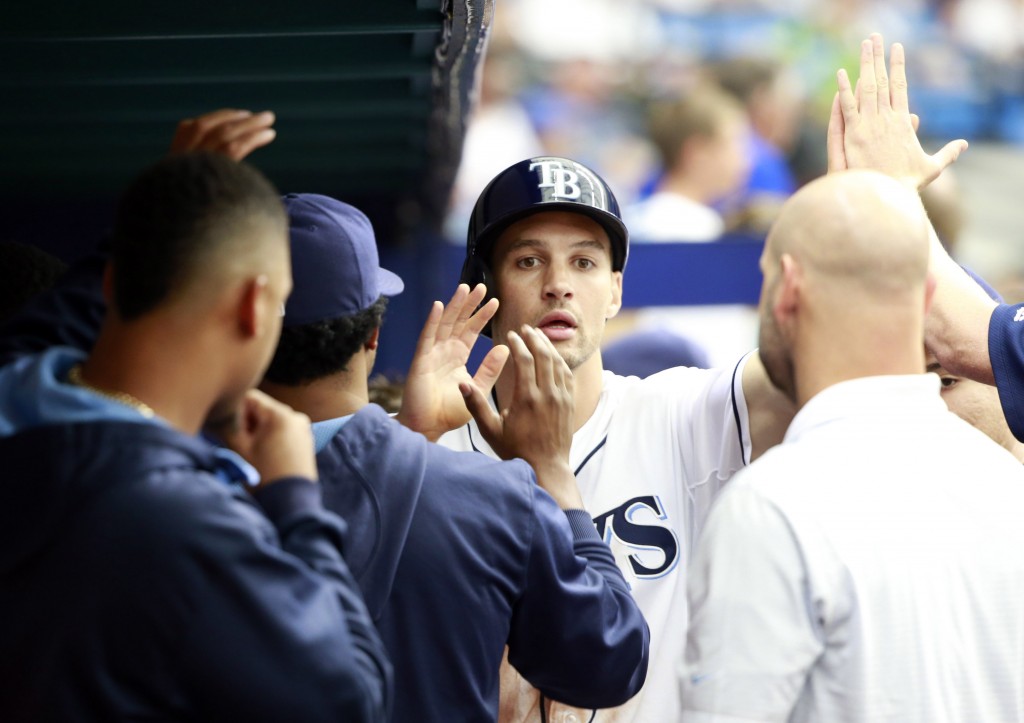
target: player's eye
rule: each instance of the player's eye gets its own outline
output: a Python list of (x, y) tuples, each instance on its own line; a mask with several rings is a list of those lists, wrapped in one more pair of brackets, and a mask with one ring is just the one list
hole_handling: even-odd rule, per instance
[(595, 267), (595, 263), (592, 259), (586, 258), (578, 258), (576, 262), (577, 267), (584, 270), (588, 270)]
[(535, 257), (524, 257), (519, 259), (516, 263), (517, 267), (527, 269), (536, 267), (539, 263), (539, 259)]
[(942, 375), (940, 378), (940, 382), (943, 389), (949, 389), (955, 386), (960, 380), (960, 378), (953, 376), (946, 375)]

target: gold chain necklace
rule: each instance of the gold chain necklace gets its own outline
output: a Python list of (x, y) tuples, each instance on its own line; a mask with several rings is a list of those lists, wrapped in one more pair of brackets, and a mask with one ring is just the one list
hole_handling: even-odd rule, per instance
[(70, 383), (133, 408), (146, 418), (151, 418), (155, 416), (153, 409), (146, 404), (127, 392), (105, 390), (88, 383), (83, 379), (81, 371), (82, 365), (77, 364), (69, 370), (67, 378)]

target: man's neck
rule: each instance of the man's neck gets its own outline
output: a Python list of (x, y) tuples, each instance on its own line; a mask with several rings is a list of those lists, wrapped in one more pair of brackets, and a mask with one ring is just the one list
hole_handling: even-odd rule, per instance
[[(216, 368), (211, 369), (210, 350), (204, 350), (204, 331), (192, 329), (191, 336), (175, 334), (171, 322), (156, 320), (127, 324), (111, 321), (105, 324), (89, 357), (82, 366), (82, 381), (100, 392), (126, 394), (151, 408), (155, 414), (177, 429), (187, 434), (196, 434), (222, 392)], [(201, 375), (195, 374), (196, 369), (207, 370)]]
[(302, 385), (285, 385), (264, 380), (260, 386), (261, 390), (278, 400), (307, 415), (313, 423), (355, 414), (369, 403), (366, 377), (359, 384), (354, 371), (341, 372), (321, 378)]

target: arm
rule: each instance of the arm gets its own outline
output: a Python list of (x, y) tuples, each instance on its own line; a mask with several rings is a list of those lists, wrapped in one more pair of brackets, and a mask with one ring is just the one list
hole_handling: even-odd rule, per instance
[[(916, 134), (914, 118), (909, 109), (904, 48), (898, 43), (893, 44), (890, 57), (892, 77), (890, 82), (886, 69), (882, 36), (874, 34), (861, 44), (860, 75), (856, 90), (851, 87), (849, 78), (844, 70), (837, 71), (838, 89), (829, 123), (828, 142), (829, 170), (868, 169), (880, 171), (919, 189), (931, 182), (968, 147), (965, 140), (954, 140), (933, 155), (928, 155), (921, 146)], [(989, 319), (996, 305), (947, 253), (931, 229), (931, 268), (936, 280), (936, 290), (926, 322), (926, 343), (943, 365), (954, 374), (989, 383), (994, 382), (988, 347)]]
[(524, 458), (535, 471), (538, 485), (549, 494), (534, 491), (535, 522), (531, 537), (527, 577), (515, 609), (508, 642), (508, 660), (528, 681), (554, 700), (589, 709), (619, 706), (635, 694), (645, 681), (649, 652), (649, 630), (610, 551), (586, 511), (568, 458), (573, 436), (574, 402), (572, 373), (548, 338), (537, 330), (524, 325), (519, 335), (511, 331), (508, 342), (515, 375), (511, 404), (499, 414), (492, 409), (479, 389), (465, 383), (461, 389), (484, 437), (501, 458)]
[(581, 708), (606, 708), (623, 704), (640, 690), (645, 680), (649, 656), (650, 632), (606, 543), (598, 536), (591, 517), (582, 510), (561, 511), (547, 494), (534, 489), (534, 520), (530, 543), (527, 573), (520, 598), (514, 609), (508, 641), (508, 660), (528, 682), (552, 699)]
[(515, 383), (510, 405), (499, 413), (491, 408), (479, 387), (463, 383), (460, 388), (467, 407), (477, 422), (482, 435), (502, 459), (521, 458), (527, 461), (536, 473), (538, 482), (564, 510), (583, 509), (583, 504), (569, 460), (573, 434), (574, 410), (574, 382), (572, 373), (547, 337), (532, 327), (524, 326), (521, 335), (509, 332), (509, 351), (514, 365)]
[(743, 369), (742, 378), (743, 394), (746, 402), (752, 451), (751, 461), (755, 460), (772, 447), (780, 443), (796, 411), (795, 404), (771, 383), (759, 354), (755, 352), (748, 357)]
[(470, 375), (466, 366), (470, 353), (482, 330), (492, 318), (498, 307), (498, 300), (492, 299), (477, 310), (486, 293), (486, 287), (478, 284), (471, 292), (466, 284), (460, 284), (447, 306), (435, 301), (421, 334), (405, 384), (401, 409), (395, 417), (400, 423), (434, 441), (443, 434), (466, 424), (471, 419), (459, 388), (460, 384), (472, 384), (485, 396), (490, 393), (507, 360), (509, 350), (503, 345), (495, 345), (485, 357), (474, 377)]
[(694, 723), (717, 720), (742, 721), (787, 721), (805, 683), (806, 675), (824, 647), (806, 603), (811, 595), (799, 547), (780, 512), (742, 483), (741, 478), (723, 493), (704, 526), (688, 578), (690, 620), (682, 681), (685, 722)]
[(196, 535), (213, 590), (203, 596), (203, 604), (193, 620), (186, 645), (187, 677), (197, 705), (206, 717), (252, 717), (259, 720), (383, 720), (387, 706), (391, 671), (382, 645), (342, 555), (344, 522), (322, 508), (308, 418), (256, 391), (248, 395), (237, 428), (227, 434), (227, 444), (255, 464), (263, 480), (253, 494), (276, 533), (253, 534), (266, 525), (253, 510), (253, 520), (215, 520)]

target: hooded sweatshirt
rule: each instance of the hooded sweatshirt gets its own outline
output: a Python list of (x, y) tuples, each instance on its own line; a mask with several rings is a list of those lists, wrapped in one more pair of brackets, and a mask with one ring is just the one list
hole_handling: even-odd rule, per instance
[(65, 383), (69, 367), (85, 358), (81, 352), (58, 347), (0, 368), (0, 621), (0, 712), (4, 721), (217, 720), (278, 721), (383, 720), (391, 668), (341, 555), (344, 523), (321, 507), (319, 486), (301, 477), (277, 481), (252, 495), (221, 480), (225, 462), (210, 444), (94, 393)]

